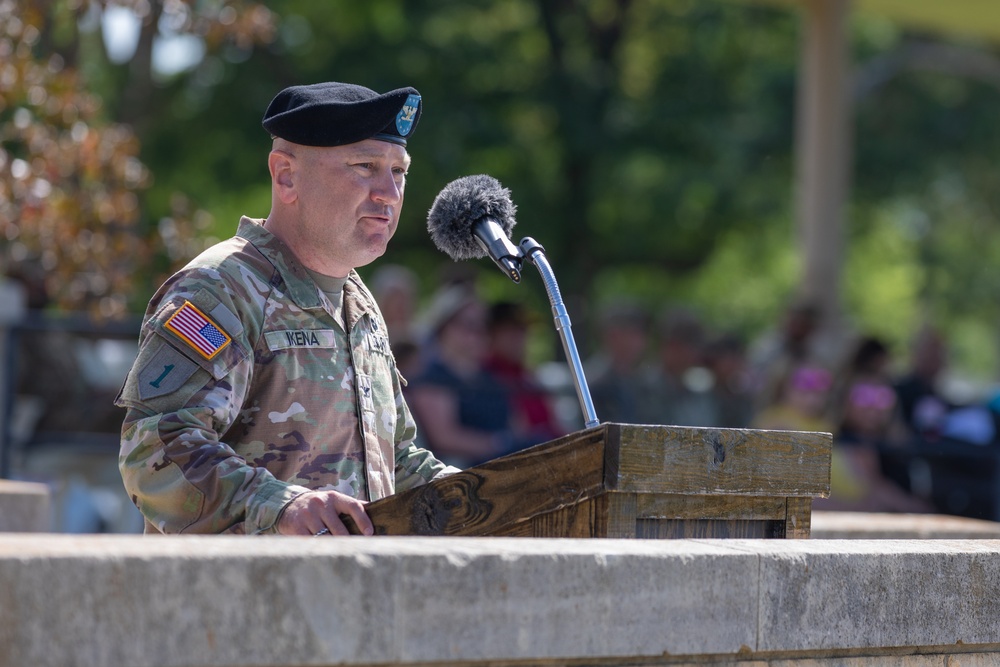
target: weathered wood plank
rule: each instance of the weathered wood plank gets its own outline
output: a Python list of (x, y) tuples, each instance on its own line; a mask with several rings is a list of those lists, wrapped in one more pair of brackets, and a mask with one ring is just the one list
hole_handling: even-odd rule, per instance
[(536, 516), (531, 519), (531, 536), (539, 537), (595, 538), (604, 536), (598, 532), (597, 523), (597, 507), (600, 499), (590, 499), (576, 505), (568, 506), (552, 512)]
[(638, 519), (711, 519), (724, 520), (733, 519), (778, 520), (785, 521), (787, 514), (786, 497), (681, 495), (677, 494), (638, 494), (636, 511)]
[[(497, 535), (524, 537), (568, 537), (587, 538), (604, 537), (656, 539), (682, 537), (720, 538), (731, 537), (780, 537), (792, 530), (789, 526), (802, 526), (809, 518), (802, 515), (800, 498), (789, 499), (800, 509), (792, 511), (795, 520), (791, 520), (785, 498), (687, 496), (668, 494), (610, 494), (537, 516), (505, 529)], [(799, 531), (793, 537), (808, 537), (808, 531)]]
[[(491, 534), (491, 536), (500, 537), (538, 537), (534, 533), (534, 522), (537, 517), (517, 523), (503, 526), (498, 528), (496, 532)], [(562, 537), (557, 535), (553, 535), (553, 537)], [(559, 512), (558, 509), (554, 514)], [(547, 514), (540, 516), (548, 516)]]
[[(828, 495), (830, 435), (821, 433), (760, 431), (645, 425), (605, 424), (484, 464), (366, 506), (379, 535), (496, 535), (554, 537), (784, 537), (808, 537), (812, 496)], [(348, 528), (357, 531), (347, 518)]]
[(801, 498), (789, 497), (786, 502), (785, 537), (792, 539), (806, 539), (811, 537), (811, 514), (812, 498)]
[(605, 482), (609, 490), (644, 493), (723, 494), (773, 496), (826, 496), (829, 492), (829, 465), (832, 436), (827, 433), (616, 424), (607, 424), (609, 445), (618, 444), (616, 475), (609, 470)]
[[(515, 524), (540, 514), (582, 502), (603, 493), (604, 430), (597, 428), (570, 435), (475, 467), (369, 504), (366, 508), (378, 535), (443, 535), (466, 536), (496, 535)], [(358, 532), (354, 522), (343, 516), (351, 532)]]
[(738, 538), (742, 539), (751, 538), (784, 538), (784, 522), (767, 520), (704, 520), (700, 519), (680, 520), (642, 519), (636, 521), (636, 539), (653, 539)]
[(636, 538), (636, 494), (630, 493), (609, 493), (595, 500), (595, 504), (598, 508), (599, 535), (610, 538)]

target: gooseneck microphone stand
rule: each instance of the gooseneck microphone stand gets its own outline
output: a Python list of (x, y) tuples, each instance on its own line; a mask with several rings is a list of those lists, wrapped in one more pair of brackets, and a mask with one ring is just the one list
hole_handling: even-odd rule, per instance
[(526, 259), (537, 268), (542, 278), (552, 309), (556, 328), (560, 336), (563, 348), (569, 364), (578, 398), (580, 402), (587, 428), (595, 427), (601, 424), (598, 420), (577, 348), (573, 337), (569, 315), (564, 303), (553, 271), (545, 255), (543, 247), (532, 238), (528, 237), (522, 239), (518, 247), (519, 256), (515, 259), (520, 264), (520, 259)]

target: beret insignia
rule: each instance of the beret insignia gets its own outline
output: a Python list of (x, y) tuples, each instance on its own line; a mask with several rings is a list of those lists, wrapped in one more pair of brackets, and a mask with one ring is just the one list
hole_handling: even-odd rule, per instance
[(421, 100), (420, 96), (416, 94), (410, 94), (399, 113), (397, 114), (395, 124), (400, 135), (405, 137), (409, 134), (413, 127), (420, 104)]
[(262, 126), (272, 135), (300, 145), (321, 146), (336, 146), (354, 143), (368, 139), (376, 139), (405, 145), (415, 128), (421, 114), (421, 96), (415, 88), (403, 88), (380, 94), (368, 88), (354, 84), (327, 82), (323, 83), (288, 87), (277, 94), (269, 105), (262, 120)]

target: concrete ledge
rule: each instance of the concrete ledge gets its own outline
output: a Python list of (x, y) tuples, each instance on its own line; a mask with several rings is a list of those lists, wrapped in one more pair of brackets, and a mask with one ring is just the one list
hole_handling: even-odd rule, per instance
[(771, 667), (877, 665), (903, 667), (946, 664), (946, 656), (962, 655), (961, 665), (997, 664), (1000, 656), (1000, 541), (784, 540), (665, 540), (661, 541), (481, 538), (293, 538), (0, 535), (0, 667), (76, 665), (80, 667), (482, 664), (708, 664)]
[(0, 480), (0, 532), (45, 532), (50, 530), (52, 526), (49, 488), (44, 484), (32, 482)]
[(1000, 539), (1000, 522), (996, 522), (948, 515), (813, 511), (811, 519), (811, 538), (816, 539)]

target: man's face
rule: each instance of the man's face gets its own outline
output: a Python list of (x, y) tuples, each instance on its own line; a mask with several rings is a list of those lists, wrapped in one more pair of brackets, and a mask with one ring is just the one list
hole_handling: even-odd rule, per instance
[(383, 254), (397, 226), (404, 195), (405, 179), (410, 159), (403, 146), (372, 139), (348, 145), (333, 147), (295, 147), (297, 167), (295, 186), (299, 206), (301, 227), (296, 252), (308, 268), (336, 276), (346, 276), (351, 269), (368, 264)]

